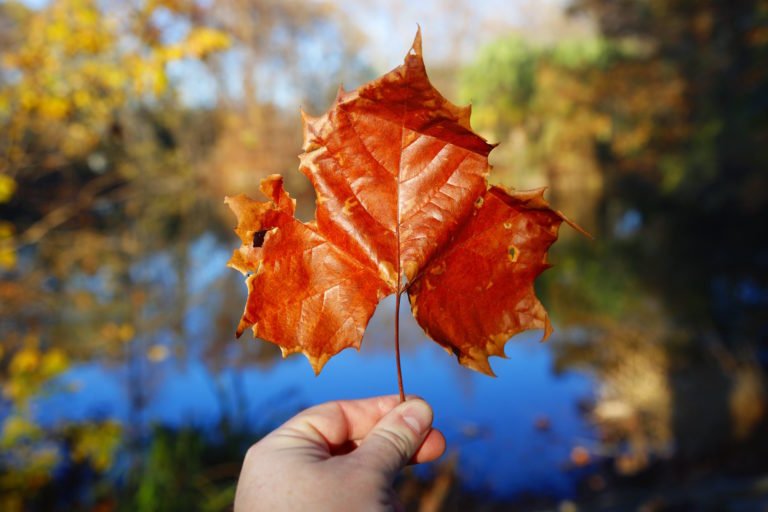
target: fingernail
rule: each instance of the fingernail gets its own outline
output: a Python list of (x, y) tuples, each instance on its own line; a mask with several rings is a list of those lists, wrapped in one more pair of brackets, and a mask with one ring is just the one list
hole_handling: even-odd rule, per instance
[(403, 420), (416, 432), (420, 434), (428, 430), (431, 425), (433, 416), (432, 411), (428, 404), (420, 399), (406, 402), (407, 406), (403, 414)]

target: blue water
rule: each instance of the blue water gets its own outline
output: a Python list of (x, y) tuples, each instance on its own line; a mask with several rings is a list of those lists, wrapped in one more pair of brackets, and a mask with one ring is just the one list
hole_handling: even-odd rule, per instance
[[(554, 374), (550, 343), (538, 343), (540, 332), (523, 333), (507, 345), (509, 359), (491, 358), (497, 378), (491, 378), (459, 366), (454, 357), (424, 337), (405, 303), (401, 316), (402, 360), (405, 391), (424, 397), (435, 409), (435, 426), (446, 434), (449, 452), (456, 453), (462, 482), (473, 490), (505, 496), (528, 492), (565, 497), (573, 493), (575, 481), (567, 466), (572, 447), (587, 444), (594, 434), (577, 410), (577, 402), (593, 395), (593, 384), (586, 376), (576, 373)], [(272, 428), (303, 407), (335, 399), (347, 399), (397, 393), (397, 386), (392, 341), (394, 299), (383, 301), (370, 323), (361, 351), (346, 350), (331, 360), (316, 378), (305, 358), (297, 354), (283, 360), (242, 367), (227, 365), (217, 372), (202, 359), (206, 343), (215, 335), (210, 312), (224, 292), (242, 293), (242, 289), (221, 291), (221, 281), (233, 271), (224, 267), (229, 251), (216, 245), (210, 237), (204, 237), (191, 247), (192, 260), (188, 292), (201, 298), (186, 311), (183, 332), (195, 334), (185, 355), (154, 362), (142, 357), (141, 385), (148, 399), (141, 412), (142, 423), (153, 424), (213, 426), (224, 413), (246, 423), (255, 430)], [(131, 371), (128, 365), (94, 361), (73, 366), (59, 381), (65, 390), (40, 397), (33, 406), (40, 423), (51, 424), (63, 421), (112, 418), (126, 422), (130, 420)], [(136, 268), (135, 280), (163, 280), (171, 287), (179, 285), (170, 275), (171, 260), (158, 256)], [(174, 336), (161, 330), (136, 342), (172, 346)], [(264, 344), (245, 335), (242, 340), (230, 344), (227, 361), (237, 361), (242, 343)], [(542, 417), (549, 421), (550, 429), (537, 431), (535, 425)]]

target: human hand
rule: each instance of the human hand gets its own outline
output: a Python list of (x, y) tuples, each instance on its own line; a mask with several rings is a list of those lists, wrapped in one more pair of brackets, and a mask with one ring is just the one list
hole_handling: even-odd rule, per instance
[(239, 479), (234, 506), (235, 512), (272, 511), (313, 511), (334, 510), (367, 511), (399, 509), (399, 505), (391, 485), (399, 472), (410, 462), (429, 462), (441, 456), (445, 449), (445, 440), (441, 432), (431, 428), (433, 413), (428, 403), (414, 398), (400, 404), (397, 395), (357, 400), (328, 402), (303, 411), (269, 434), (248, 450)]

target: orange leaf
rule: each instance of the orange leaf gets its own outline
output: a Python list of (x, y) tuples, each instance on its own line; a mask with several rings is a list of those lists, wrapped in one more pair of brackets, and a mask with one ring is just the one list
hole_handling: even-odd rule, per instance
[(347, 347), (359, 347), (365, 328), (379, 301), (385, 296), (407, 290), (416, 319), (430, 337), (459, 357), (459, 363), (491, 375), (488, 355), (503, 355), (503, 347), (508, 338), (524, 329), (545, 328), (545, 338), (550, 330), (548, 319), (532, 288), (535, 277), (546, 268), (546, 249), (555, 241), (563, 215), (550, 209), (542, 195), (543, 190), (515, 193), (487, 185), (488, 153), (494, 148), (470, 129), (470, 109), (451, 105), (428, 81), (421, 54), (421, 36), (419, 32), (403, 65), (352, 92), (340, 92), (332, 108), (320, 118), (304, 117), (304, 145), (300, 169), (311, 181), (317, 193), (316, 221), (304, 224), (294, 218), (294, 202), (283, 189), (282, 178), (274, 174), (262, 182), (261, 188), (270, 201), (258, 203), (242, 195), (226, 199), (238, 218), (237, 232), (244, 244), (234, 253), (229, 265), (246, 274), (249, 295), (237, 335), (251, 325), (255, 335), (280, 346), (283, 353), (303, 352), (317, 374), (330, 357)]

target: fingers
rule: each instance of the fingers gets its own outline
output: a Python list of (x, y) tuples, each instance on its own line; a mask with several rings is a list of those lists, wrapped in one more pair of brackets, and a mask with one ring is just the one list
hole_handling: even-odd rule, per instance
[(322, 442), (328, 445), (329, 453), (354, 441), (363, 439), (379, 420), (390, 411), (399, 403), (399, 398), (395, 395), (356, 400), (329, 402), (312, 407), (302, 412), (284, 424), (280, 429), (287, 429), (305, 436), (309, 440), (316, 443)]
[[(382, 419), (400, 403), (398, 395), (392, 395), (355, 400), (327, 402), (305, 410), (287, 422), (270, 436), (270, 441), (279, 442), (280, 446), (290, 445), (294, 448), (303, 443), (313, 449), (307, 452), (315, 458), (323, 458), (346, 454), (356, 450), (359, 444)], [(437, 430), (432, 429), (428, 431), (423, 441), (410, 458), (410, 462), (415, 463), (429, 462), (438, 458), (444, 453), (446, 444), (444, 436)], [(410, 396), (407, 403), (417, 400)], [(429, 418), (430, 425), (432, 416), (430, 409)]]
[[(428, 434), (421, 446), (409, 462), (415, 464), (430, 462), (434, 461), (444, 454), (446, 447), (446, 441), (444, 435), (438, 430), (433, 428)], [(358, 440), (350, 440), (341, 445), (332, 448), (330, 455), (335, 456), (344, 455), (350, 453), (358, 448), (361, 442)]]
[[(411, 461), (422, 446), (431, 430), (433, 415), (432, 410), (427, 403), (419, 399), (414, 399), (398, 405), (382, 418), (371, 430), (357, 449), (347, 456), (357, 459), (360, 464), (377, 469), (388, 479), (394, 479), (397, 473)], [(444, 447), (444, 440), (441, 434), (436, 433), (422, 456), (426, 460), (431, 460), (439, 455)]]
[(431, 429), (426, 438), (411, 460), (414, 463), (422, 463), (431, 462), (437, 459), (443, 455), (446, 449), (446, 441), (444, 435), (438, 429)]

